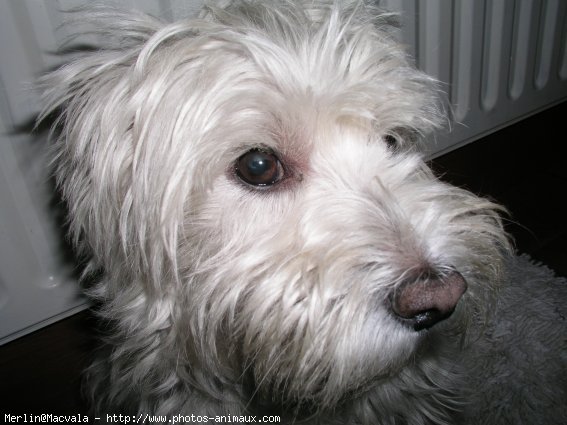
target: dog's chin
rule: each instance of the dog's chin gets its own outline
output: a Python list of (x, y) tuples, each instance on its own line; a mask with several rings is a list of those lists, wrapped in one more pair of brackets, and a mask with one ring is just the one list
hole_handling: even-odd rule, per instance
[(382, 383), (386, 383), (395, 378), (398, 373), (407, 365), (407, 363), (385, 371), (378, 372), (374, 375), (364, 376), (357, 375), (356, 378), (344, 380), (340, 385), (330, 383), (335, 378), (332, 373), (320, 377), (320, 384), (316, 387), (311, 386), (302, 387), (300, 382), (290, 382), (286, 384), (295, 387), (291, 389), (283, 385), (269, 382), (264, 378), (261, 383), (252, 377), (248, 381), (245, 390), (249, 402), (248, 407), (255, 412), (282, 416), (284, 418), (291, 415), (295, 421), (326, 413), (332, 412), (372, 391)]
[[(375, 327), (381, 323), (384, 327), (384, 318), (378, 314), (376, 318), (369, 317), (366, 329), (358, 336), (353, 335), (350, 342), (342, 342), (343, 346), (350, 346), (352, 350), (338, 351), (336, 345), (330, 345), (320, 352), (325, 356), (315, 361), (311, 358), (303, 358), (301, 352), (286, 353), (287, 358), (294, 358), (294, 362), (278, 364), (277, 359), (274, 363), (261, 365), (255, 363), (258, 359), (252, 361), (246, 365), (244, 374), (244, 388), (251, 405), (255, 410), (277, 414), (292, 412), (295, 419), (312, 415), (325, 411), (333, 411), (345, 403), (361, 396), (381, 383), (386, 383), (397, 377), (414, 359), (429, 331), (417, 332), (412, 328), (392, 317), (388, 328), (378, 332)], [(303, 366), (307, 363), (327, 364), (330, 366), (322, 370), (315, 369), (305, 374)], [(284, 367), (287, 372), (285, 380), (281, 380)], [(357, 340), (366, 342), (363, 344), (356, 344)]]
[[(300, 352), (286, 354), (287, 358), (295, 358), (295, 362), (284, 364), (288, 373), (285, 380), (281, 380), (280, 366), (277, 362), (259, 368), (254, 364), (248, 364), (245, 375), (245, 390), (251, 405), (256, 411), (284, 415), (293, 414), (293, 419), (300, 419), (326, 412), (333, 412), (356, 399), (362, 398), (369, 392), (376, 391), (377, 387), (388, 387), (404, 377), (408, 370), (415, 367), (416, 358), (427, 357), (452, 344), (439, 344), (449, 334), (456, 333), (460, 334), (466, 331), (463, 310), (467, 300), (463, 299), (457, 307), (442, 318), (423, 318), (428, 324), (416, 325), (422, 318), (410, 319), (401, 318), (389, 308), (377, 309), (375, 314), (367, 317), (366, 322), (359, 335), (351, 335), (350, 342), (342, 342), (343, 346), (350, 345), (353, 349), (349, 351), (337, 351), (337, 345), (329, 346), (322, 351), (326, 356), (317, 360), (319, 364), (332, 364), (324, 372), (314, 371), (310, 374), (302, 374), (298, 372), (305, 363), (314, 359), (303, 358)], [(357, 340), (364, 341), (364, 344), (356, 344)]]
[(324, 384), (332, 378), (330, 376), (322, 377), (322, 382), (319, 387), (302, 388), (298, 383), (290, 382), (291, 389), (274, 382), (268, 382), (263, 378), (261, 383), (251, 375), (247, 379), (245, 388), (249, 401), (248, 407), (256, 413), (275, 415), (285, 418), (291, 416), (295, 420), (302, 420), (326, 411), (332, 411), (356, 395), (364, 392), (366, 388), (370, 388), (370, 384), (358, 386), (349, 391), (345, 390), (340, 392), (333, 387), (332, 402), (328, 398), (329, 388)]

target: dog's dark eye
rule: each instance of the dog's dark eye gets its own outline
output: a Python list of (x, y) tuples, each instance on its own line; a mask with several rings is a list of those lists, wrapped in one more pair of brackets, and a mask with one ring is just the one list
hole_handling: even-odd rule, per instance
[(281, 163), (277, 156), (271, 152), (258, 149), (252, 149), (237, 159), (235, 170), (237, 176), (244, 182), (251, 185), (260, 187), (273, 185), (282, 179), (283, 175), (283, 168)]
[(383, 136), (384, 143), (385, 142), (388, 146), (389, 148), (394, 149), (398, 148), (399, 146), (399, 141), (397, 137), (393, 135), (389, 134), (387, 134)]

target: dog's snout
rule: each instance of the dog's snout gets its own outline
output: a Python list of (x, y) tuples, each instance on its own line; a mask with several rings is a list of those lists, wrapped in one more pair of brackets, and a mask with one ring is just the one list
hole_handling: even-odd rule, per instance
[(429, 274), (416, 279), (408, 280), (395, 291), (391, 299), (392, 309), (397, 316), (412, 324), (414, 330), (418, 331), (429, 328), (450, 316), (467, 288), (466, 281), (459, 272), (453, 271), (442, 275)]

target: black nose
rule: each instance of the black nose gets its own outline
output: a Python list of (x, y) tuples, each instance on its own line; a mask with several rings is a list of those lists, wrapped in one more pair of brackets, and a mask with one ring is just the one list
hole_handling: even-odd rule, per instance
[(460, 299), (467, 289), (467, 284), (461, 274), (455, 271), (444, 274), (426, 273), (415, 279), (409, 279), (395, 290), (391, 299), (391, 306), (396, 315), (412, 325), (415, 331), (426, 329), (447, 318), (452, 314)]

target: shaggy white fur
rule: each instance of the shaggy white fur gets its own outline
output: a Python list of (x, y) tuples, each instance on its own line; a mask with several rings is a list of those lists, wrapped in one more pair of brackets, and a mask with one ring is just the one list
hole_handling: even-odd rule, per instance
[(86, 273), (97, 272), (101, 280), (89, 293), (102, 305), (100, 313), (112, 329), (106, 340), (107, 352), (89, 370), (92, 400), (98, 412), (214, 415), (219, 414), (280, 414), (284, 422), (304, 421), (315, 424), (404, 424), (451, 423), (463, 406), (464, 369), (459, 359), (466, 329), (493, 307), (494, 290), (500, 282), (501, 257), (509, 248), (494, 204), (436, 180), (419, 155), (417, 139), (442, 121), (432, 80), (412, 67), (392, 35), (393, 17), (362, 1), (274, 1), (236, 0), (206, 6), (199, 18), (167, 23), (141, 13), (94, 8), (79, 18), (90, 22), (98, 40), (96, 48), (78, 55), (42, 80), (46, 115), (56, 114), (54, 153), (57, 180), (69, 208), (71, 234), (78, 249), (91, 260)]

